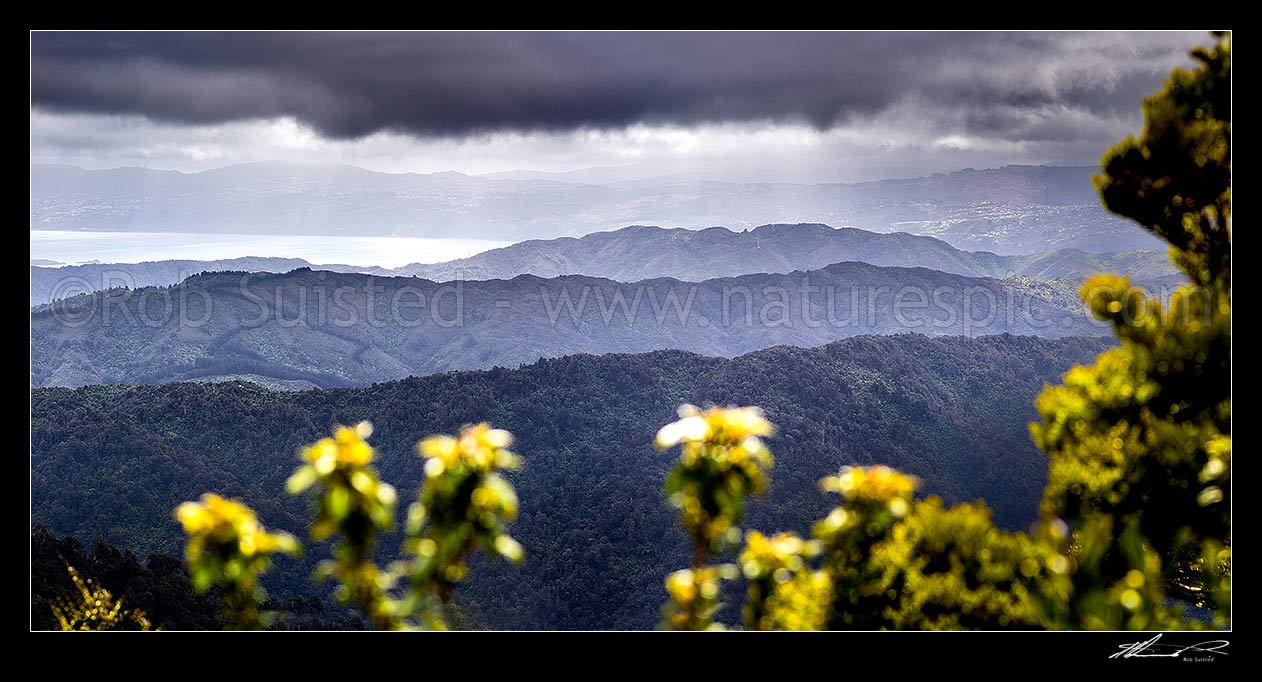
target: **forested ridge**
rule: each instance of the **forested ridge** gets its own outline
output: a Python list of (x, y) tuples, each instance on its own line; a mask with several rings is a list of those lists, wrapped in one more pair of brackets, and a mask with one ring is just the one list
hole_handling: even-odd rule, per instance
[[(923, 478), (923, 490), (956, 501), (984, 498), (1001, 526), (1021, 529), (1032, 520), (1046, 479), (1047, 461), (1030, 442), (1026, 425), (1035, 415), (1031, 401), (1042, 387), (1109, 346), (1102, 338), (1049, 340), (1008, 335), (976, 338), (901, 335), (853, 338), (816, 348), (775, 347), (728, 360), (669, 350), (636, 355), (570, 356), (510, 369), (440, 374), (354, 388), (277, 393), (246, 383), (93, 386), (77, 389), (37, 389), (32, 394), (32, 520), (85, 540), (100, 538), (140, 554), (178, 551), (180, 533), (170, 514), (175, 505), (210, 489), (248, 502), (270, 526), (301, 535), (307, 520), (304, 502), (283, 495), (284, 481), (296, 463), (295, 449), (325, 433), (334, 424), (373, 420), (381, 474), (409, 498), (423, 477), (422, 462), (411, 448), (419, 437), (485, 420), (512, 430), (526, 468), (509, 476), (522, 496), (521, 516), (513, 530), (528, 554), (524, 567), (480, 561), (458, 596), (492, 628), (647, 628), (656, 623), (662, 567), (684, 564), (689, 550), (660, 491), (671, 461), (652, 448), (653, 435), (681, 403), (759, 404), (780, 430), (771, 442), (777, 457), (769, 495), (751, 504), (748, 527), (805, 531), (830, 505), (815, 483), (844, 464), (886, 464)], [(305, 560), (280, 559), (267, 584), (277, 598), (310, 594), (311, 552)], [(386, 538), (384, 552), (392, 555), (398, 538)]]
[(299, 269), (285, 274), (225, 272), (196, 275), (171, 288), (117, 289), (73, 298), (32, 311), (32, 386), (72, 386), (107, 383), (158, 383), (241, 374), (305, 381), (324, 387), (356, 386), (438, 372), (508, 366), (576, 353), (638, 353), (671, 348), (727, 358), (776, 345), (814, 346), (853, 336), (912, 332), (933, 335), (1032, 334), (1049, 337), (1102, 335), (1107, 328), (1090, 318), (1068, 283), (1017, 277), (1002, 279), (965, 277), (922, 268), (881, 267), (846, 261), (808, 272), (744, 275), (695, 283), (666, 278), (627, 283), (584, 275), (546, 279), (525, 275), (506, 280), (447, 282)]

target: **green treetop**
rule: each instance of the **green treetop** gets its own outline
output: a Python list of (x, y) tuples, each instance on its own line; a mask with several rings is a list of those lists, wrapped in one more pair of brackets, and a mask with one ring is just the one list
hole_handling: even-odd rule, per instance
[[(1086, 281), (1081, 292), (1094, 315), (1111, 323), (1122, 346), (1101, 355), (1094, 365), (1072, 369), (1062, 385), (1046, 389), (1035, 403), (1043, 422), (1032, 425), (1032, 436), (1049, 457), (1049, 481), (1041, 507), (1047, 516), (1065, 518), (1074, 528), (1076, 545), (1092, 550), (1079, 560), (1070, 626), (1092, 627), (1151, 627), (1161, 620), (1149, 606), (1160, 601), (1162, 590), (1144, 589), (1161, 571), (1195, 594), (1195, 600), (1224, 609), (1230, 588), (1230, 247), (1230, 34), (1216, 34), (1216, 45), (1191, 52), (1200, 65), (1194, 71), (1174, 70), (1164, 89), (1144, 102), (1144, 134), (1127, 139), (1104, 155), (1104, 173), (1094, 179), (1107, 209), (1132, 219), (1170, 243), (1172, 259), (1192, 282), (1164, 298), (1134, 289), (1126, 278), (1103, 274)], [(1088, 602), (1093, 612), (1118, 606), (1116, 618), (1084, 619)]]

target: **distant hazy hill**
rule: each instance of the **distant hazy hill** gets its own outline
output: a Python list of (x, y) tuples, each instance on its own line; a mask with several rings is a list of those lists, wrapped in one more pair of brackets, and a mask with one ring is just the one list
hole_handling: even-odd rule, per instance
[(916, 332), (929, 335), (1015, 333), (1055, 337), (1106, 333), (1101, 323), (1087, 319), (1071, 285), (1017, 277), (1004, 280), (965, 277), (922, 268), (888, 268), (859, 263), (842, 263), (807, 272), (745, 275), (693, 283), (657, 278), (629, 284), (585, 276), (437, 283), (424, 279), (300, 270), (285, 274), (218, 273), (195, 276), (170, 289), (111, 290), (32, 310), (32, 384), (36, 386), (131, 382), (149, 383), (238, 374), (306, 381), (322, 386), (354, 385), (450, 370), (509, 366), (577, 352), (602, 353), (676, 349), (729, 357), (780, 344), (814, 346), (854, 335)]
[(935, 236), (961, 248), (1006, 254), (1035, 253), (1070, 247), (1095, 252), (1159, 248), (1160, 242), (1139, 227), (1103, 211), (1089, 181), (1094, 168), (1013, 166), (986, 170), (967, 170), (913, 179), (843, 184), (736, 183), (662, 179), (594, 185), (536, 176), (478, 177), (449, 172), (423, 175), (379, 173), (349, 166), (316, 166), (269, 162), (239, 165), (196, 173), (130, 168), (90, 171), (68, 166), (31, 165), (30, 228), (39, 229), (246, 233), (381, 235), (480, 238), (511, 241), (581, 235), (619, 225), (637, 224), (700, 227), (718, 225), (741, 228), (773, 223), (806, 222), (853, 226), (880, 232), (900, 231)]
[(720, 227), (697, 230), (637, 226), (575, 238), (525, 241), (463, 259), (433, 264), (413, 264), (394, 271), (436, 280), (509, 278), (522, 274), (550, 277), (574, 274), (592, 275), (627, 282), (666, 276), (691, 281), (763, 272), (777, 273), (815, 269), (843, 261), (857, 261), (881, 266), (923, 267), (954, 274), (988, 277), (1027, 276), (1043, 279), (1082, 278), (1100, 272), (1116, 272), (1147, 280), (1177, 273), (1166, 253), (1157, 251), (1090, 253), (1071, 248), (1033, 255), (1001, 256), (988, 252), (962, 251), (939, 239), (902, 233), (881, 233), (817, 224), (774, 224), (738, 232)]
[[(985, 498), (1003, 527), (1023, 528), (1033, 520), (1047, 471), (1046, 457), (1031, 445), (1026, 424), (1036, 417), (1031, 402), (1045, 382), (1054, 382), (1072, 365), (1088, 361), (1109, 345), (1102, 339), (1046, 340), (1028, 337), (946, 338), (898, 336), (856, 338), (813, 349), (776, 347), (728, 361), (679, 352), (556, 358), (516, 369), (444, 374), (355, 389), (273, 392), (244, 383), (35, 389), (31, 399), (31, 521), (88, 541), (97, 536), (144, 556), (153, 551), (179, 552), (179, 529), (170, 516), (175, 505), (211, 490), (247, 500), (269, 525), (306, 537), (307, 502), (283, 494), (284, 481), (297, 463), (296, 448), (327, 434), (332, 424), (372, 419), (380, 469), (407, 502), (422, 479), (422, 464), (413, 447), (419, 438), (485, 419), (514, 433), (525, 468), (510, 475), (521, 497), (521, 514), (512, 531), (525, 547), (527, 561), (519, 568), (478, 560), (457, 595), (496, 629), (652, 629), (664, 598), (661, 581), (669, 571), (688, 566), (688, 543), (661, 489), (675, 456), (654, 451), (652, 436), (682, 402), (761, 405), (779, 430), (769, 441), (776, 458), (767, 497), (754, 499), (744, 526), (757, 530), (806, 532), (837, 500), (818, 491), (817, 480), (847, 464), (887, 464), (923, 478), (925, 490), (955, 501)], [(266, 585), (276, 597), (313, 590), (308, 576), (326, 548), (309, 548), (304, 560), (278, 559)], [(391, 557), (398, 532), (382, 539)], [(740, 615), (729, 606), (720, 617), (730, 623)]]
[[(34, 307), (61, 299), (104, 289), (124, 287), (132, 288), (172, 286), (193, 275), (205, 272), (236, 271), (281, 273), (304, 267), (312, 267), (311, 263), (299, 258), (246, 257), (220, 260), (170, 260), (135, 263), (121, 263), (74, 265), (55, 267), (42, 267), (33, 262), (30, 271), (30, 306)], [(340, 272), (360, 272), (372, 274), (396, 274), (389, 269), (343, 265), (319, 265), (319, 269)]]
[[(939, 239), (900, 233), (880, 233), (815, 224), (793, 225), (766, 225), (738, 232), (719, 227), (697, 230), (636, 226), (574, 238), (530, 240), (463, 259), (435, 264), (415, 264), (393, 269), (335, 265), (312, 266), (324, 270), (392, 275), (413, 275), (439, 281), (458, 279), (508, 279), (523, 274), (547, 277), (580, 274), (626, 282), (665, 277), (691, 281), (758, 273), (783, 273), (821, 268), (837, 262), (856, 261), (884, 266), (925, 267), (949, 273), (987, 277), (1028, 276), (1043, 279), (1080, 279), (1098, 272), (1118, 272), (1145, 282), (1177, 274), (1165, 252), (1143, 251), (1092, 254), (1072, 248), (1034, 255), (1000, 256), (987, 252), (964, 252)], [(278, 273), (312, 265), (304, 260), (287, 258), (243, 258), (213, 261), (174, 261), (31, 268), (30, 306), (49, 303), (58, 298), (113, 287), (169, 286), (200, 272), (239, 270)]]

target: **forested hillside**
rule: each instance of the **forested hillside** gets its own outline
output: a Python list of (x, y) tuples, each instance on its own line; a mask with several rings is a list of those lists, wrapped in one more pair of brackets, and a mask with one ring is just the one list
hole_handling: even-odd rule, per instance
[(213, 273), (196, 276), (171, 289), (113, 290), (71, 299), (32, 311), (32, 386), (77, 386), (101, 383), (155, 383), (242, 374), (309, 383), (324, 387), (353, 386), (436, 372), (509, 366), (575, 353), (646, 352), (671, 348), (727, 358), (780, 344), (810, 347), (857, 335), (912, 332), (930, 335), (1034, 334), (1052, 338), (1104, 334), (1107, 328), (1088, 317), (1071, 284), (1017, 277), (1005, 279), (969, 278), (921, 268), (885, 268), (850, 261), (807, 272), (747, 275), (695, 283), (663, 278), (627, 284), (583, 276), (438, 283), (422, 279), (300, 270), (284, 274)]
[[(1072, 365), (1088, 361), (1108, 345), (1105, 340), (1072, 338), (1057, 341), (1005, 335), (979, 338), (899, 336), (858, 337), (811, 349), (776, 347), (728, 360), (674, 351), (551, 359), (516, 369), (441, 374), (352, 389), (276, 392), (241, 383), (39, 389), (32, 393), (32, 520), (87, 540), (99, 536), (137, 553), (178, 552), (180, 533), (170, 514), (175, 505), (210, 490), (245, 499), (269, 526), (304, 535), (305, 505), (283, 494), (284, 481), (296, 463), (295, 449), (325, 434), (332, 424), (373, 420), (381, 473), (409, 500), (422, 478), (421, 460), (411, 448), (419, 438), (483, 419), (514, 432), (526, 468), (511, 476), (521, 498), (521, 516), (512, 529), (527, 551), (527, 563), (518, 570), (499, 564), (477, 565), (459, 598), (493, 628), (651, 628), (656, 621), (663, 571), (686, 564), (689, 547), (660, 491), (672, 460), (652, 448), (653, 435), (681, 403), (758, 403), (780, 430), (769, 442), (777, 458), (769, 494), (751, 505), (748, 528), (801, 531), (830, 508), (816, 481), (845, 464), (886, 464), (924, 479), (923, 490), (953, 501), (985, 498), (1000, 525), (1018, 529), (1033, 520), (1048, 466), (1028, 438), (1033, 396)], [(278, 598), (310, 593), (311, 551), (304, 561), (281, 559), (269, 586)]]

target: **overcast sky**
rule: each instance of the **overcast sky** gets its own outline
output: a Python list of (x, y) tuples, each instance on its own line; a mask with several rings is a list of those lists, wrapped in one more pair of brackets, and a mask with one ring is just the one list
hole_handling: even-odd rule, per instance
[(1210, 41), (1204, 32), (988, 33), (91, 33), (32, 33), (31, 38), (31, 161), (105, 168), (128, 165), (195, 170), (259, 160), (342, 162), (385, 171), (481, 173), (522, 169), (561, 171), (598, 166), (631, 166), (657, 173), (691, 172), (766, 180), (817, 181), (1013, 163), (1095, 164), (1108, 145), (1140, 127), (1140, 99), (1158, 89), (1171, 67), (1189, 64), (1187, 49)]

